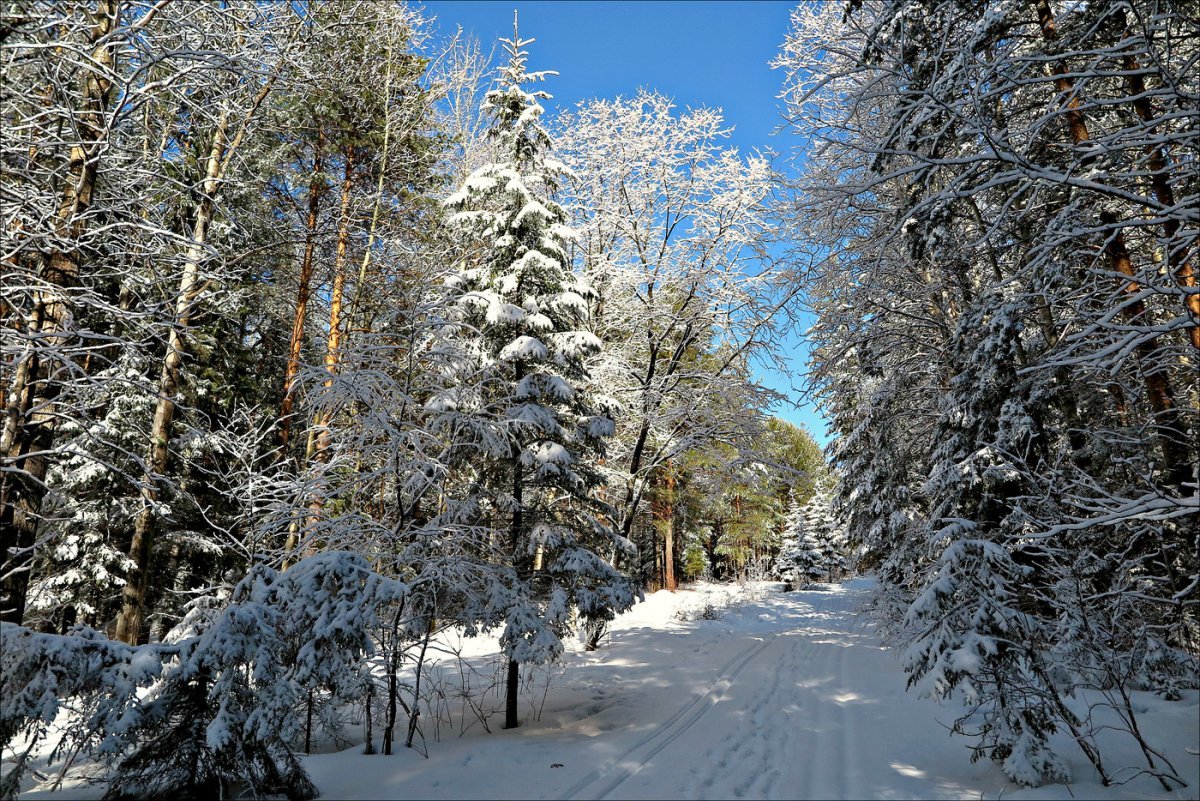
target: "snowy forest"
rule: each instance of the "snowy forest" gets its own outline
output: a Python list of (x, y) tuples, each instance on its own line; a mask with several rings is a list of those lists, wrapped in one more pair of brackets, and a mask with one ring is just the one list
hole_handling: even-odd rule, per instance
[[(0, 798), (823, 797), (1067, 798), (1073, 785), (1106, 798), (1192, 797), (1200, 790), (1200, 448), (1200, 287), (1200, 5), (1190, 0), (846, 0), (800, 3), (775, 38), (779, 125), (772, 152), (737, 148), (719, 108), (682, 106), (653, 89), (556, 106), (553, 72), (519, 18), (497, 43), (449, 29), (419, 5), (385, 0), (4, 0), (0, 14), (0, 266), (4, 412), (0, 470)], [(778, 410), (811, 402), (828, 422), (828, 446)]]

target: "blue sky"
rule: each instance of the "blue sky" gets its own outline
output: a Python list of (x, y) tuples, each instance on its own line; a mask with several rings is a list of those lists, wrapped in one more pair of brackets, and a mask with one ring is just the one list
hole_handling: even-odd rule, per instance
[[(768, 148), (784, 154), (795, 144), (787, 133), (772, 135), (782, 122), (777, 98), (783, 76), (768, 65), (786, 35), (792, 3), (761, 0), (754, 2), (516, 2), (469, 0), (436, 0), (424, 4), (428, 15), (436, 16), (440, 30), (448, 35), (459, 25), (482, 41), (486, 49), (501, 36), (511, 37), (513, 10), (519, 11), (521, 37), (537, 39), (529, 48), (531, 69), (555, 69), (561, 74), (548, 80), (544, 88), (555, 96), (546, 108), (569, 108), (584, 99), (632, 95), (639, 88), (654, 89), (674, 99), (678, 107), (719, 107), (735, 130), (730, 142), (744, 152)], [(823, 421), (812, 407), (776, 409), (779, 416), (807, 427), (822, 445), (827, 442)], [(792, 384), (801, 380), (803, 341), (798, 337), (791, 342), (796, 357), (793, 375), (760, 374), (765, 383), (795, 398)]]

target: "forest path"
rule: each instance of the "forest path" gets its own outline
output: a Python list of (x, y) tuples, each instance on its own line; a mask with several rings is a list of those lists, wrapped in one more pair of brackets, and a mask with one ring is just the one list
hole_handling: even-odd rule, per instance
[[(564, 794), (569, 799), (616, 799), (672, 796), (686, 798), (961, 798), (972, 790), (953, 782), (934, 780), (919, 766), (931, 739), (946, 741), (949, 732), (930, 715), (929, 703), (907, 696), (893, 656), (888, 654), (857, 613), (868, 597), (870, 582), (862, 581), (791, 593), (769, 592), (740, 614), (744, 646), (731, 661), (724, 663), (708, 689), (614, 760), (602, 763)], [(894, 726), (880, 726), (880, 718), (901, 715), (908, 704), (915, 704), (914, 727), (898, 738)]]
[[(1154, 798), (1152, 783), (1101, 789), (1089, 768), (1065, 741), (1059, 752), (1071, 761), (1077, 784), (1017, 789), (989, 759), (970, 764), (966, 738), (950, 735), (949, 727), (962, 709), (954, 704), (939, 705), (908, 692), (895, 652), (886, 650), (860, 610), (871, 594), (871, 580), (855, 580), (785, 594), (776, 583), (756, 589), (703, 585), (654, 594), (617, 620), (598, 652), (568, 652), (547, 688), (536, 672), (522, 699), (522, 726), (510, 731), (497, 730), (494, 715), (490, 734), (475, 723), (459, 738), (456, 725), (443, 727), (441, 741), (433, 741), (431, 723), (424, 723), (430, 759), (405, 748), (392, 757), (363, 756), (360, 748), (305, 757), (303, 762), (325, 797), (343, 799), (445, 798), (534, 799), (992, 799)], [(1193, 732), (1179, 741), (1177, 750), (1195, 742), (1196, 692), (1182, 704), (1161, 703), (1160, 724), (1170, 731)], [(486, 640), (464, 640), (483, 664), (496, 659)], [(695, 619), (706, 604), (721, 609), (717, 619)]]
[(644, 768), (652, 764), (653, 758), (691, 731), (714, 706), (718, 704), (743, 670), (773, 644), (775, 636), (770, 634), (764, 638), (751, 638), (750, 643), (722, 666), (715, 681), (704, 691), (624, 752), (613, 764), (595, 769), (563, 794), (566, 799), (606, 798)]

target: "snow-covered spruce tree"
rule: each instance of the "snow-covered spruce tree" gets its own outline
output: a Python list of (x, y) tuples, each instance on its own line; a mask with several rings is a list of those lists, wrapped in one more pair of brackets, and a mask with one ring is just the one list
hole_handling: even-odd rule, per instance
[[(988, 757), (997, 761), (1012, 780), (1025, 786), (1071, 778), (1064, 761), (1049, 747), (1048, 738), (1062, 721), (1065, 708), (1055, 687), (1050, 683), (1036, 651), (1040, 622), (1022, 611), (1019, 586), (1031, 570), (1016, 564), (1005, 547), (983, 540), (957, 539), (945, 550), (932, 581), (910, 607), (906, 623), (918, 632), (904, 657), (910, 683), (921, 695), (945, 699), (960, 687), (970, 710), (955, 723), (954, 731), (979, 738), (971, 758)], [(1107, 779), (1097, 755), (1089, 743), (1081, 742), (1106, 783)]]
[(262, 565), (254, 567), (221, 604), (198, 604), (164, 642), (131, 647), (84, 626), (73, 627), (64, 635), (38, 633), (10, 623), (0, 623), (0, 746), (6, 747), (20, 734), (26, 740), (0, 781), (3, 798), (14, 797), (29, 755), (58, 720), (60, 739), (53, 752), (69, 761), (82, 754), (106, 764), (119, 762), (107, 798), (221, 798), (239, 786), (255, 797), (277, 793), (292, 799), (314, 798), (316, 791), (291, 750), (303, 726), (302, 701), (314, 689), (326, 689), (343, 700), (359, 697), (365, 657), (371, 650), (370, 632), (381, 627), (378, 611), (403, 602), (410, 586), (375, 573), (361, 555), (332, 551), (302, 561), (284, 574)]
[[(303, 559), (284, 573), (259, 564), (233, 589), (227, 605), (219, 609), (198, 608), (171, 633), (170, 644), (177, 655), (125, 725), (124, 742), (135, 747), (121, 762), (106, 798), (220, 798), (242, 786), (254, 797), (282, 795), (293, 801), (316, 797), (317, 791), (291, 750), (304, 728), (303, 699), (317, 689), (329, 690), (343, 700), (358, 700), (365, 677), (365, 656), (372, 652), (371, 632), (382, 627), (379, 611), (402, 601), (409, 592), (408, 584), (378, 575), (361, 555), (332, 551)], [(144, 656), (155, 659), (154, 646), (143, 646)]]
[(818, 564), (822, 574), (830, 581), (837, 580), (847, 565), (845, 542), (841, 524), (837, 518), (833, 504), (832, 485), (832, 476), (822, 476), (815, 484), (812, 495), (800, 510), (803, 521), (805, 536), (812, 541), (820, 555)]
[(784, 591), (789, 591), (795, 588), (796, 584), (795, 577), (800, 565), (800, 556), (797, 537), (795, 531), (801, 525), (801, 505), (793, 496), (785, 518), (781, 539), (780, 550), (774, 562), (774, 569), (776, 577), (785, 583)]
[(787, 514), (780, 551), (776, 561), (776, 572), (786, 585), (786, 589), (801, 589), (826, 573), (825, 558), (818, 535), (809, 518), (808, 505), (802, 505), (794, 497)]
[[(6, 752), (4, 770), (0, 772), (0, 799), (15, 799), (31, 755), (35, 756), (54, 726), (59, 740), (51, 752), (53, 758), (64, 758), (68, 765), (76, 754), (94, 755), (110, 762), (123, 734), (137, 721), (140, 692), (155, 682), (162, 671), (162, 660), (174, 655), (174, 647), (146, 646), (138, 648), (110, 640), (92, 627), (72, 626), (64, 635), (40, 633), (15, 624), (0, 621), (0, 748)], [(59, 715), (69, 709), (69, 717)]]
[(925, 449), (931, 422), (926, 416), (911, 416), (914, 399), (923, 404), (940, 382), (939, 353), (940, 330), (924, 331), (919, 338), (884, 330), (833, 310), (858, 309), (885, 286), (894, 305), (908, 309), (921, 305), (920, 298), (907, 298), (901, 293), (918, 279), (883, 269), (868, 282), (853, 278), (859, 256), (836, 260), (810, 279), (810, 299), (822, 312), (809, 334), (815, 346), (810, 381), (839, 434), (828, 450), (838, 478), (832, 498), (843, 521), (847, 547), (855, 549), (857, 569), (875, 572), (880, 578), (874, 605), (877, 616), (887, 626), (903, 613), (914, 594), (913, 566), (927, 563), (930, 549), (913, 524), (924, 516), (928, 501), (920, 491), (922, 478), (928, 475), (929, 456)]
[(906, 656), (911, 681), (927, 695), (946, 696), (963, 680), (972, 712), (958, 721), (955, 730), (981, 738), (972, 755), (994, 758), (1014, 781), (1028, 786), (1070, 778), (1061, 759), (1052, 751), (1047, 738), (1060, 727), (1069, 730), (1106, 783), (1107, 777), (1097, 750), (1062, 699), (1062, 691), (1050, 680), (1043, 653), (1051, 636), (1050, 611), (1054, 605), (1045, 590), (1052, 581), (1053, 558), (1045, 540), (1030, 539), (1029, 516), (1039, 504), (1027, 480), (1028, 464), (1045, 465), (1045, 435), (1039, 420), (1039, 408), (1027, 395), (1037, 383), (1017, 378), (1016, 367), (1024, 360), (1002, 296), (990, 304), (1001, 313), (985, 317), (977, 308), (959, 318), (949, 356), (956, 369), (943, 401), (947, 412), (937, 426), (934, 470), (924, 489), (933, 504), (929, 527), (943, 523), (929, 538), (932, 545), (944, 548), (940, 561), (927, 573), (917, 570), (926, 589), (916, 598), (905, 619), (911, 643)]
[(508, 657), (506, 727), (516, 727), (520, 663), (544, 662), (558, 657), (575, 608), (585, 620), (607, 620), (634, 604), (632, 583), (599, 554), (629, 549), (604, 519), (614, 512), (595, 497), (602, 480), (596, 462), (614, 428), (611, 407), (587, 393), (585, 360), (600, 350), (600, 340), (588, 330), (590, 287), (570, 271), (566, 247), (575, 234), (564, 222), (566, 212), (551, 198), (566, 169), (548, 156), (552, 141), (540, 123), (546, 92), (525, 89), (548, 73), (526, 71), (526, 52), (514, 22), (514, 38), (502, 40), (510, 62), (500, 70), (500, 86), (487, 94), (483, 105), (492, 120), (490, 132), (503, 159), (478, 168), (445, 203), (454, 213), (448, 221), (464, 235), (461, 269), (452, 282), (461, 293), (459, 329), (473, 351), (478, 379), (449, 390), (440, 401), (446, 413), (477, 435), (478, 458), (475, 466), (482, 507), (496, 528), (496, 549), (511, 572), (502, 644)]
[(64, 632), (76, 623), (99, 628), (115, 614), (129, 564), (125, 552), (138, 502), (130, 477), (138, 475), (135, 455), (141, 446), (140, 432), (149, 427), (154, 401), (119, 381), (127, 377), (133, 385), (142, 380), (144, 361), (131, 352), (121, 354), (111, 367), (96, 372), (96, 381), (76, 394), (95, 417), (86, 428), (73, 420), (64, 421), (59, 428), (66, 457), (48, 471), (53, 489), (46, 500), (48, 522), (43, 528), (48, 544), (38, 555), (24, 625)]
[(85, 338), (76, 323), (82, 307), (98, 303), (83, 265), (100, 244), (89, 232), (97, 228), (93, 198), (112, 129), (109, 107), (118, 92), (118, 55), (124, 43), (119, 27), (121, 11), (117, 0), (106, 0), (89, 9), (80, 4), (59, 4), (14, 15), (3, 57), (4, 73), (14, 90), (5, 92), (1, 107), (6, 127), (2, 159), (5, 196), (3, 236), (5, 301), (1, 310), (0, 358), (4, 366), (5, 412), (0, 444), (0, 619), (20, 624), (24, 614), (48, 471), (55, 458), (54, 445), (63, 414), (58, 405), (70, 406), (70, 389), (78, 380), (78, 363), (99, 338)]

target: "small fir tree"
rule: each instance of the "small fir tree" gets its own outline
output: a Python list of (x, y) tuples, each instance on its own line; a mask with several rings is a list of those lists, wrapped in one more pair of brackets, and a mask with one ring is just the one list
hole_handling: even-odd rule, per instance
[(827, 482), (817, 484), (813, 495), (804, 507), (802, 512), (820, 557), (817, 564), (821, 569), (828, 581), (835, 581), (847, 567), (844, 535), (833, 509), (833, 502), (831, 489)]

